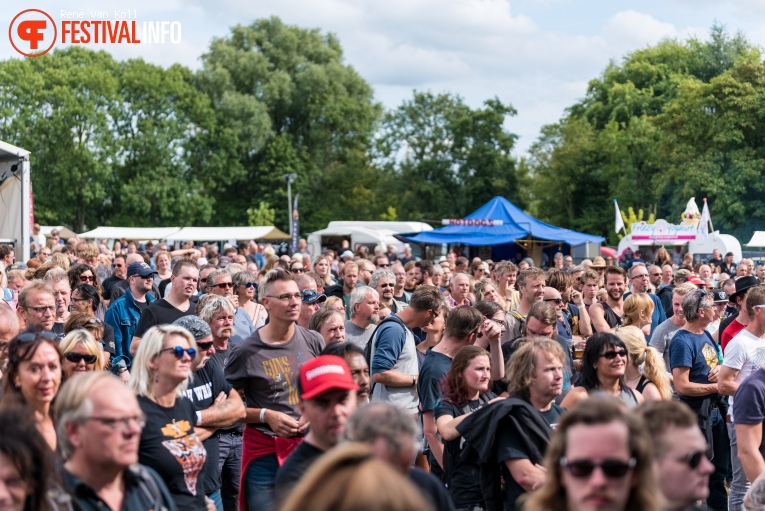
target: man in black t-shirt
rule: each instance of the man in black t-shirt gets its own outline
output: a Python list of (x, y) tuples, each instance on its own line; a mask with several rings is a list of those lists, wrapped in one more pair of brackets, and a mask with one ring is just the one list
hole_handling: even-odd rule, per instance
[(134, 356), (140, 344), (141, 338), (148, 329), (152, 327), (171, 323), (183, 316), (195, 315), (196, 305), (189, 300), (196, 290), (199, 276), (199, 271), (194, 261), (190, 259), (180, 259), (173, 267), (171, 279), (173, 285), (167, 297), (155, 301), (148, 306), (142, 313), (135, 331), (130, 347), (130, 353)]
[(126, 277), (127, 266), (125, 256), (120, 254), (114, 256), (112, 267), (113, 267), (113, 272), (111, 276), (107, 278), (101, 283), (102, 287), (102, 297), (108, 306), (111, 300), (111, 291), (114, 286), (125, 279)]
[(321, 355), (301, 365), (298, 383), (298, 391), (300, 395), (299, 407), (302, 415), (311, 425), (303, 441), (290, 455), (282, 466), (277, 471), (275, 480), (276, 502), (283, 502), (292, 488), (297, 483), (318, 457), (336, 445), (341, 441), (347, 419), (356, 410), (356, 391), (358, 387), (354, 382), (347, 364), (343, 358), (331, 355)]
[[(552, 430), (556, 427), (558, 420), (564, 409), (554, 403), (555, 398), (563, 391), (565, 353), (556, 341), (548, 339), (534, 338), (525, 343), (514, 353), (509, 363), (506, 378), (509, 383), (508, 392), (511, 397), (519, 397), (530, 404), (542, 417)], [(508, 427), (499, 427), (496, 436), (497, 459), (501, 464), (502, 473), (506, 483), (505, 510), (511, 511), (516, 509), (516, 501), (520, 495), (538, 488), (545, 481), (546, 472), (539, 466), (541, 461), (533, 459), (527, 445), (515, 429)]]
[(208, 363), (215, 352), (210, 328), (206, 322), (195, 316), (184, 316), (175, 321), (175, 325), (183, 327), (193, 335), (197, 343), (198, 352), (196, 361), (197, 365), (185, 394), (194, 404), (197, 419), (196, 424), (197, 433), (203, 437), (202, 430), (207, 430), (211, 435), (203, 441), (207, 454), (207, 459), (200, 475), (203, 492), (219, 506), (222, 506), (221, 491), (221, 477), (218, 467), (219, 439), (217, 433), (218, 428), (233, 425), (236, 421), (245, 417), (245, 409), (240, 396), (226, 381), (222, 370), (212, 363)]

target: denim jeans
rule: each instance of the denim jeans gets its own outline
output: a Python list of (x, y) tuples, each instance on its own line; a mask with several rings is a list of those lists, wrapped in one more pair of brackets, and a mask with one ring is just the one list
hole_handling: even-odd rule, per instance
[(727, 424), (730, 443), (732, 471), (733, 473), (728, 507), (729, 511), (744, 511), (743, 503), (745, 495), (751, 486), (744, 472), (738, 455), (735, 428), (733, 423)]
[(216, 491), (212, 493), (207, 495), (207, 497), (211, 499), (215, 504), (217, 511), (223, 511), (223, 506), (221, 498), (221, 494), (220, 490), (216, 490)]
[(274, 511), (274, 481), (278, 466), (276, 454), (270, 454), (256, 459), (250, 463), (246, 471), (245, 482), (246, 499), (248, 511)]
[(730, 442), (728, 435), (727, 426), (719, 410), (715, 408), (710, 412), (709, 424), (712, 429), (713, 449), (714, 455), (712, 462), (715, 468), (715, 472), (710, 476), (709, 483), (709, 488), (710, 492), (707, 501), (707, 506), (713, 511), (728, 511), (728, 496), (725, 484), (725, 478), (730, 471), (731, 457)]
[(227, 431), (219, 433), (219, 454), (218, 467), (222, 483), (221, 490), (221, 495), (223, 506), (223, 511), (238, 511), (238, 496), (240, 485), (242, 442), (242, 434)]

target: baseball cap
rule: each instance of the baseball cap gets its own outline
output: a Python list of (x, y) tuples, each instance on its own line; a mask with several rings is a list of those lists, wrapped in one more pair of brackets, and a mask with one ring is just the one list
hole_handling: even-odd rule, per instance
[(695, 275), (691, 275), (687, 277), (687, 282), (698, 286), (702, 286), (702, 287), (706, 285), (704, 281), (699, 277)]
[(301, 291), (302, 298), (302, 302), (311, 304), (317, 302), (321, 303), (325, 302), (327, 297), (323, 294), (319, 294), (317, 290), (311, 289), (306, 289)]
[(721, 289), (713, 289), (712, 292), (714, 300), (713, 300), (715, 303), (728, 302), (729, 298), (726, 292)]
[(127, 271), (127, 277), (130, 277), (134, 275), (138, 275), (142, 277), (146, 277), (156, 273), (149, 265), (144, 262), (134, 262), (129, 265)]
[(347, 364), (344, 359), (338, 356), (330, 355), (322, 355), (308, 361), (303, 364), (300, 369), (300, 382), (301, 394), (300, 398), (304, 400), (313, 398), (323, 393), (334, 389), (347, 390), (358, 390), (357, 386), (354, 382)]
[(232, 259), (226, 256), (222, 256), (218, 258), (218, 267), (220, 268), (224, 268), (229, 264), (233, 263)]
[(343, 258), (349, 257), (347, 258), (353, 258), (353, 253), (349, 250), (345, 250), (340, 256), (341, 260)]

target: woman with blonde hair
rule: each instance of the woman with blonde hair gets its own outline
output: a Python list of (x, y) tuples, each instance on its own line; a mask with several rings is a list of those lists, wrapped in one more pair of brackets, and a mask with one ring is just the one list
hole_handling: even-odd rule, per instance
[(206, 450), (194, 427), (198, 420), (194, 405), (185, 393), (192, 373), (192, 366), (197, 354), (196, 340), (188, 330), (173, 324), (150, 328), (144, 335), (132, 364), (129, 386), (136, 394), (142, 411), (146, 417), (139, 447), (139, 463), (146, 465), (158, 472), (167, 485), (178, 509), (203, 511), (207, 509), (201, 474), (207, 455)]
[(475, 298), (476, 303), (482, 301), (489, 301), (497, 303), (502, 307), (504, 302), (501, 298), (495, 282), (488, 278), (484, 278), (475, 282), (474, 286)]
[(615, 332), (616, 336), (621, 339), (627, 348), (628, 357), (624, 378), (628, 387), (641, 393), (645, 400), (672, 400), (672, 391), (663, 358), (657, 351), (652, 348), (648, 347), (643, 332), (635, 326), (621, 326)]
[(64, 254), (60, 252), (55, 252), (51, 257), (50, 262), (66, 271), (68, 271), (71, 265), (69, 258)]
[(633, 325), (639, 328), (646, 336), (651, 334), (651, 324), (654, 307), (652, 299), (645, 293), (633, 293), (624, 301), (623, 308), (625, 319), (622, 326), (628, 326)]
[(387, 462), (374, 458), (366, 445), (357, 443), (346, 443), (331, 450), (316, 461), (293, 490), (281, 509), (283, 511), (302, 511), (308, 509), (315, 511), (428, 511), (432, 509), (419, 490), (404, 476), (399, 473)]
[(159, 281), (170, 279), (172, 272), (170, 267), (171, 257), (167, 251), (162, 250), (154, 253), (154, 261), (159, 278)]
[(330, 262), (325, 255), (320, 255), (313, 259), (313, 267), (314, 271), (321, 279), (323, 281), (325, 286), (331, 286), (336, 284), (331, 272), (331, 267)]
[(104, 369), (103, 350), (91, 333), (84, 329), (77, 329), (68, 333), (61, 342), (59, 346), (64, 355), (63, 371), (68, 378), (74, 375), (90, 371), (100, 371)]

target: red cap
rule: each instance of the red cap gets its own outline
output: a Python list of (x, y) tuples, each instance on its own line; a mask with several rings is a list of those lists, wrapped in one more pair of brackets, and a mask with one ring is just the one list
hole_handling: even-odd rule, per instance
[(338, 356), (330, 355), (322, 355), (306, 362), (300, 367), (301, 399), (311, 399), (329, 390), (335, 389), (348, 390), (358, 390), (357, 386), (354, 382), (350, 373), (350, 369), (344, 359)]
[(691, 283), (698, 286), (705, 286), (706, 283), (699, 277), (695, 275), (690, 275), (687, 280), (687, 282)]

